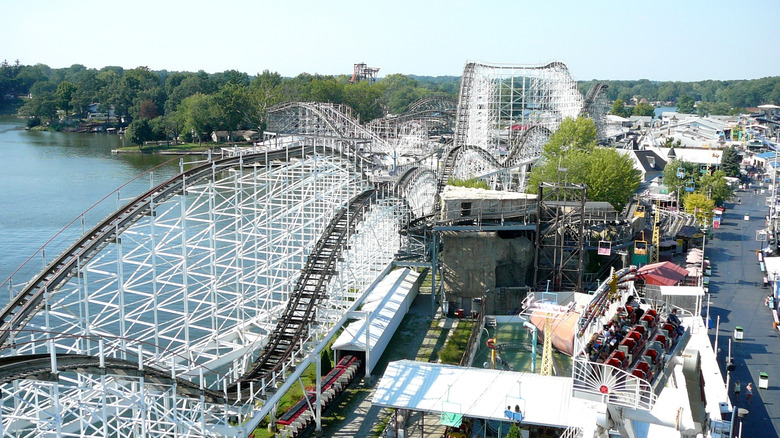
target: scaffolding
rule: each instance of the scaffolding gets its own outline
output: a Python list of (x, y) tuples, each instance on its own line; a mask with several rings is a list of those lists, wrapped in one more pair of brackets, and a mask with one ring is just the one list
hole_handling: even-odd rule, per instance
[(367, 80), (371, 83), (373, 83), (376, 81), (379, 68), (368, 67), (366, 63), (358, 63), (354, 65), (353, 74), (349, 82), (354, 83)]
[(537, 289), (548, 289), (552, 291), (571, 290), (583, 292), (583, 262), (586, 186), (568, 183), (565, 181), (556, 183), (542, 183), (538, 188), (537, 221), (534, 267), (534, 284)]
[[(372, 282), (388, 267), (402, 242), (400, 227), (411, 215), (406, 202), (383, 187), (345, 242), (331, 281), (324, 285), (323, 300), (272, 379), (250, 383), (228, 394), (266, 343), (292, 293), (301, 270), (332, 216), (351, 198), (371, 187), (347, 152), (349, 141), (307, 138), (280, 149), (248, 154), (234, 148), (235, 156), (211, 161), (168, 181), (140, 196), (109, 217), (48, 267), (40, 282), (30, 281), (6, 306), (16, 317), (4, 317), (4, 366), (0, 367), (0, 434), (13, 430), (15, 436), (39, 436), (47, 434), (75, 434), (79, 436), (247, 436), (274, 405), (267, 394), (286, 382), (301, 361), (307, 360)], [(45, 363), (20, 375), (19, 368), (42, 355)]]
[[(542, 147), (566, 117), (576, 118), (583, 108), (584, 101), (566, 67), (563, 63), (555, 62), (540, 66), (504, 65), (471, 62), (466, 64), (461, 82), (460, 96), (454, 133), (454, 147), (478, 147), (488, 152), (499, 165), (498, 169), (486, 160), (486, 164), (477, 169), (467, 168), (456, 172), (466, 175), (470, 172), (487, 170), (494, 171), (501, 169), (508, 173), (514, 171), (515, 189), (521, 190), (525, 188), (526, 177), (531, 165), (541, 157)], [(479, 177), (480, 173), (473, 173), (468, 177)]]

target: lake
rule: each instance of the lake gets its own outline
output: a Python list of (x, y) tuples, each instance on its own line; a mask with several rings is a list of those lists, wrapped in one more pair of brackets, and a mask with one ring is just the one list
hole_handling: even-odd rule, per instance
[[(24, 120), (4, 115), (0, 120), (0, 148), (3, 158), (0, 162), (0, 256), (0, 282), (4, 281), (32, 256), (32, 261), (13, 277), (14, 285), (25, 282), (78, 237), (84, 228), (89, 228), (135, 196), (155, 185), (179, 173), (179, 156), (134, 153), (126, 154), (113, 154), (111, 150), (122, 146), (122, 136), (102, 133), (85, 134), (23, 130)], [(47, 244), (45, 255), (36, 252), (67, 225), (67, 228), (51, 243)], [(8, 298), (7, 289), (0, 292), (0, 305)], [(91, 208), (85, 215), (82, 225), (81, 214)], [(124, 185), (117, 196), (114, 190)]]

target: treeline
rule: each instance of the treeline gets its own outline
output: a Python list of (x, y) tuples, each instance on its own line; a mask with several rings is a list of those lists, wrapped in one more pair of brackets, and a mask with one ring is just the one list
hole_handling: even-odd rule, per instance
[(17, 62), (12, 65), (5, 61), (0, 67), (0, 95), (7, 106), (21, 96), (25, 102), (19, 109), (19, 113), (56, 127), (61, 121), (86, 116), (91, 104), (98, 103), (97, 113), (106, 114), (106, 121), (130, 128), (130, 138), (136, 143), (182, 137), (187, 141), (200, 141), (212, 131), (221, 130), (230, 132), (240, 129), (264, 129), (266, 109), (274, 105), (289, 101), (315, 101), (349, 105), (361, 121), (369, 121), (387, 114), (400, 114), (415, 100), (434, 93), (456, 97), (459, 81), (458, 77), (440, 78), (413, 77), (400, 74), (389, 75), (373, 83), (364, 81), (351, 84), (347, 75), (329, 76), (303, 73), (293, 78), (287, 78), (267, 70), (254, 76), (233, 70), (217, 73), (152, 71), (146, 67), (127, 69), (110, 66), (96, 71), (77, 64), (67, 68), (53, 69), (45, 65), (24, 66)]
[(652, 81), (645, 79), (631, 81), (584, 81), (578, 83), (579, 88), (584, 94), (595, 82), (603, 82), (608, 85), (607, 96), (611, 102), (619, 100), (628, 103), (635, 97), (637, 102), (646, 99), (649, 103), (660, 102), (677, 106), (679, 112), (705, 114), (733, 114), (744, 112), (746, 108), (756, 107), (762, 104), (780, 104), (780, 77), (768, 77), (754, 80), (729, 80), (725, 81), (711, 80), (692, 82)]
[[(133, 141), (160, 140), (181, 137), (188, 141), (197, 140), (214, 130), (263, 129), (267, 107), (289, 101), (315, 101), (349, 105), (362, 122), (369, 121), (387, 114), (400, 114), (415, 100), (437, 92), (455, 98), (459, 89), (460, 78), (456, 76), (431, 77), (397, 74), (389, 75), (373, 83), (363, 81), (350, 85), (348, 75), (329, 76), (303, 73), (293, 78), (287, 78), (267, 70), (253, 76), (233, 70), (219, 73), (152, 71), (144, 66), (126, 70), (121, 67), (109, 66), (96, 70), (77, 64), (67, 68), (54, 69), (42, 64), (29, 66), (5, 61), (0, 65), (0, 105), (6, 109), (22, 103), (18, 113), (29, 116), (30, 123), (47, 123), (53, 126), (85, 116), (91, 105), (98, 104), (97, 113), (115, 115), (104, 120), (119, 127), (130, 126)], [(615, 104), (611, 112), (623, 115), (652, 113), (652, 106), (632, 104), (643, 100), (673, 104), (682, 112), (706, 114), (734, 114), (765, 103), (780, 104), (780, 76), (753, 80), (681, 82), (625, 81), (598, 81), (608, 83), (607, 98)], [(578, 84), (583, 95), (597, 81), (585, 81)]]

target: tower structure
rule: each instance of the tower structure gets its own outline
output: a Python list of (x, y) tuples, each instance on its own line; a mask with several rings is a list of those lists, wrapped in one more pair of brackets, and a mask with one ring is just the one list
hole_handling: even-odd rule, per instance
[(557, 291), (567, 289), (582, 291), (582, 272), (584, 240), (584, 215), (586, 195), (586, 187), (581, 184), (569, 184), (565, 180), (557, 183), (541, 183), (538, 192), (538, 216), (535, 245), (536, 249), (534, 264), (534, 285), (538, 288), (544, 287), (548, 281), (552, 283), (552, 290)]
[(376, 81), (379, 68), (369, 67), (364, 63), (358, 63), (354, 65), (354, 69), (353, 74), (350, 80), (350, 83), (354, 83), (359, 82), (363, 80), (367, 80), (371, 83), (374, 83)]
[[(513, 187), (523, 191), (528, 170), (541, 156), (543, 146), (566, 117), (576, 118), (582, 111), (584, 100), (564, 63), (554, 62), (543, 65), (514, 65), (471, 62), (466, 64), (462, 77), (454, 133), (453, 149), (459, 149), (462, 156), (459, 160), (466, 169), (453, 169), (460, 179), (482, 175), (466, 175), (467, 171), (488, 169), (494, 173), (496, 164), (508, 174), (513, 170), (517, 180)], [(476, 160), (481, 160), (486, 164), (482, 166), (470, 165)], [(480, 155), (476, 148), (483, 149), (489, 156)]]

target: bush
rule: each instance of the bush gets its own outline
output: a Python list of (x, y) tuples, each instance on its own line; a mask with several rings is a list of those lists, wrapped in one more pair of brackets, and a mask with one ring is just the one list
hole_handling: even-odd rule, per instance
[(480, 188), (484, 189), (489, 190), (490, 188), (487, 183), (483, 180), (477, 178), (473, 178), (466, 180), (459, 179), (455, 178), (449, 178), (446, 185), (454, 186), (470, 188)]
[(438, 353), (440, 362), (447, 364), (459, 364), (463, 356), (471, 334), (471, 330), (473, 323), (472, 321), (461, 320), (457, 327), (448, 339), (445, 345)]
[(41, 125), (41, 119), (38, 117), (32, 117), (27, 119), (26, 123), (26, 127), (28, 128), (32, 128)]

